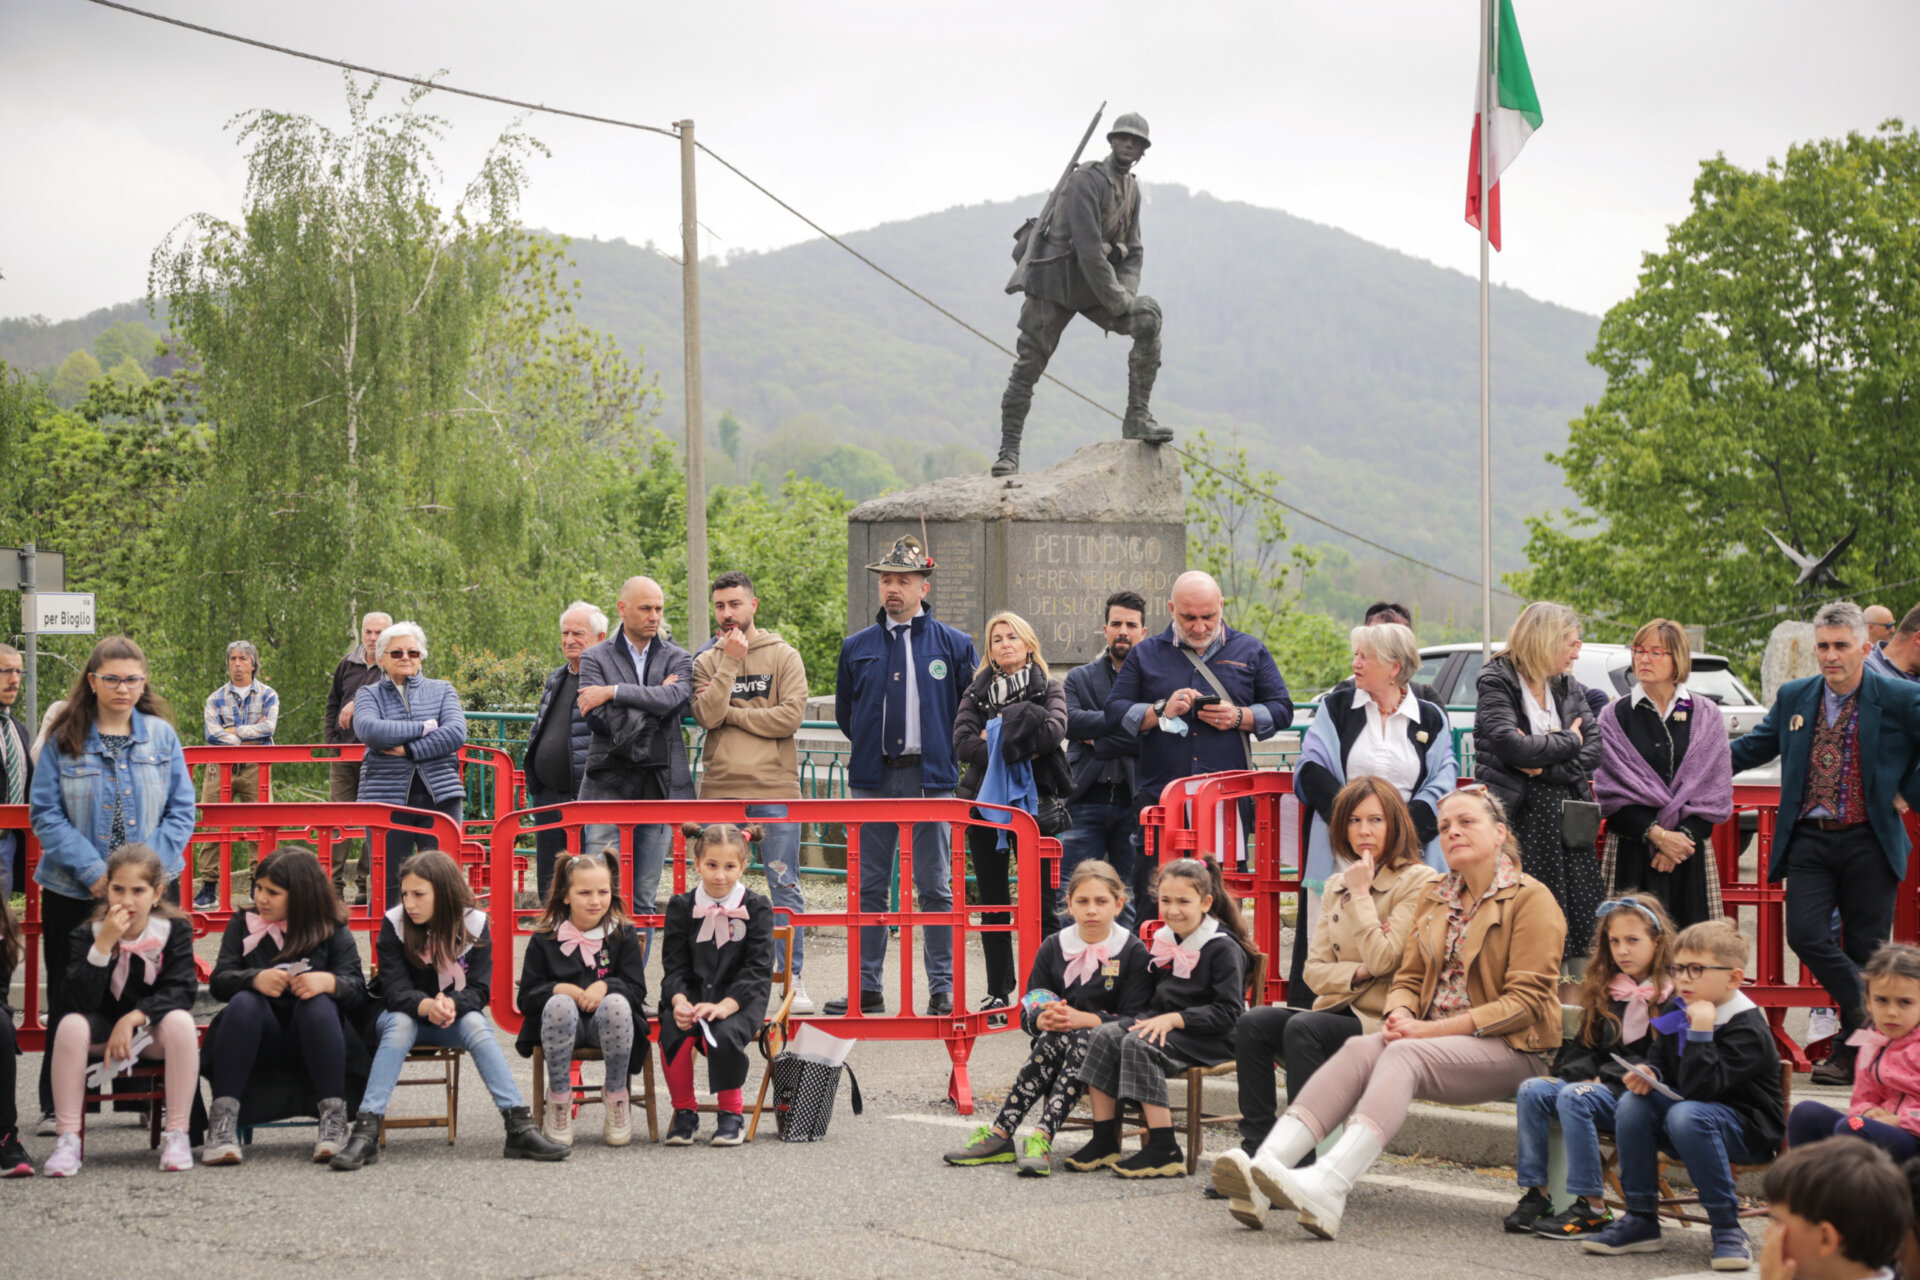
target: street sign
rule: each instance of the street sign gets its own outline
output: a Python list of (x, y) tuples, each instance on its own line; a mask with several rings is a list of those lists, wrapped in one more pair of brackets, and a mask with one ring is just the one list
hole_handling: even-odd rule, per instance
[(91, 635), (95, 633), (94, 593), (41, 592), (22, 594), (22, 630), (29, 635), (41, 634)]
[[(39, 590), (59, 592), (65, 589), (64, 553), (37, 549), (30, 553), (28, 549), (15, 547), (0, 547), (0, 590), (16, 589), (25, 591), (31, 587)], [(10, 582), (7, 566), (9, 557), (18, 561), (18, 578)], [(29, 553), (35, 557), (33, 581), (28, 582), (26, 560)]]

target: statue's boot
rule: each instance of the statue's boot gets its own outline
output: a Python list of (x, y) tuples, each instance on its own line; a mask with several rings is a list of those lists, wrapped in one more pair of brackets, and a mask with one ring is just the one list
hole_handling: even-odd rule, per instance
[(1162, 444), (1173, 440), (1173, 432), (1159, 425), (1149, 411), (1148, 404), (1159, 365), (1157, 344), (1149, 351), (1143, 351), (1141, 344), (1137, 343), (1129, 355), (1128, 364), (1129, 379), (1127, 408), (1122, 423), (1122, 438), (1156, 444)]
[(998, 455), (991, 468), (991, 474), (997, 478), (1019, 472), (1020, 450), (1024, 427), (1025, 406), (1014, 407), (1003, 404), (1002, 439)]

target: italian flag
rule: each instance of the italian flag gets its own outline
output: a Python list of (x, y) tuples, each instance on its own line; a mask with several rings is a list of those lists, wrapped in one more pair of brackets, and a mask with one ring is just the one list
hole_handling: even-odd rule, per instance
[[(1490, 119), (1489, 240), (1496, 251), (1502, 246), (1499, 180), (1543, 119), (1517, 25), (1511, 0), (1497, 0), (1497, 13), (1492, 49), (1497, 100)], [(1481, 136), (1481, 113), (1487, 110), (1486, 95), (1488, 79), (1483, 61), (1476, 85), (1476, 110), (1471, 144), (1465, 215), (1468, 225), (1480, 228)]]

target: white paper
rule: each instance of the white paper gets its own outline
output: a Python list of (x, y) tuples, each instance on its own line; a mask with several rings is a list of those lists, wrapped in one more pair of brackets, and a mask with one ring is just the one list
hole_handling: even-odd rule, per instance
[(1657, 1079), (1651, 1070), (1642, 1065), (1631, 1062), (1618, 1053), (1612, 1053), (1612, 1057), (1615, 1062), (1628, 1071), (1650, 1084), (1654, 1091), (1673, 1101), (1683, 1101), (1682, 1096)]
[(695, 1021), (707, 1043), (711, 1047), (717, 1047), (717, 1040), (710, 1027), (708, 1020), (696, 1018)]
[(791, 1038), (788, 1046), (792, 1052), (806, 1056), (822, 1059), (835, 1066), (842, 1065), (858, 1041), (834, 1036), (808, 1023), (802, 1022)]
[(135, 1032), (130, 1042), (130, 1057), (126, 1059), (106, 1059), (90, 1068), (86, 1082), (97, 1092), (102, 1090), (108, 1080), (127, 1071), (139, 1057), (143, 1050), (153, 1042), (153, 1036), (145, 1026)]
[(301, 959), (296, 961), (280, 964), (273, 967), (288, 973), (289, 979), (311, 971), (311, 962), (305, 959)]

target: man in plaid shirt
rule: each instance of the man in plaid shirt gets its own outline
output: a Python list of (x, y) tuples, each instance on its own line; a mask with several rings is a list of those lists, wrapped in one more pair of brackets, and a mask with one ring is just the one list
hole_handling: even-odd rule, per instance
[[(215, 746), (272, 745), (277, 725), (279, 701), (276, 691), (258, 679), (260, 659), (253, 643), (238, 639), (227, 646), (226, 659), (230, 681), (209, 695), (204, 706), (205, 740)], [(193, 905), (203, 909), (216, 905), (220, 847), (203, 844), (196, 859), (197, 890)], [(259, 765), (238, 763), (231, 767), (231, 799), (235, 802), (257, 802), (259, 798)], [(220, 768), (208, 765), (203, 776), (201, 803), (221, 802)], [(251, 842), (233, 844), (233, 871), (240, 872), (250, 861), (254, 847)]]

